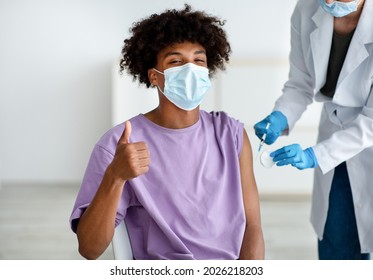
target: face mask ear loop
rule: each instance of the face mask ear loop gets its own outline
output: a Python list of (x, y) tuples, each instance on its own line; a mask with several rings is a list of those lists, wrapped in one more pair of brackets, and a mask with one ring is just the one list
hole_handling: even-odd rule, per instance
[(151, 68), (154, 70), (158, 73), (164, 75), (164, 73), (154, 68)]
[(161, 93), (164, 94), (164, 93), (157, 84), (156, 86)]
[[(154, 70), (158, 73), (163, 75), (165, 74), (160, 71), (154, 68), (151, 68)], [(164, 93), (157, 84), (156, 86), (161, 93), (164, 94)]]

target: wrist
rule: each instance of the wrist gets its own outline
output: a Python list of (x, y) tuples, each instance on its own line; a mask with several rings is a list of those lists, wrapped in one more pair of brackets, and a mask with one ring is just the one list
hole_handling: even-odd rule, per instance
[(271, 114), (277, 119), (279, 124), (280, 124), (280, 127), (281, 131), (285, 130), (288, 126), (288, 122), (287, 118), (282, 112), (278, 111), (273, 111)]
[(309, 167), (314, 168), (318, 166), (318, 162), (315, 154), (312, 148), (313, 147), (310, 147), (304, 150), (304, 151), (307, 155), (313, 162), (311, 166)]
[(121, 186), (125, 185), (124, 184), (127, 180), (121, 177), (116, 170), (115, 166), (111, 163), (107, 168), (105, 174), (106, 179), (112, 183), (110, 184)]

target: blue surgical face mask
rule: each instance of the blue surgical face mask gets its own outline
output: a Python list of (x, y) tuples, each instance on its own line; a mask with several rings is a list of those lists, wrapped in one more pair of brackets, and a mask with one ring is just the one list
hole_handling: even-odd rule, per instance
[(192, 110), (199, 106), (201, 103), (211, 85), (209, 77), (209, 70), (205, 67), (199, 66), (192, 63), (188, 63), (181, 66), (173, 67), (166, 69), (163, 73), (154, 68), (152, 69), (165, 76), (164, 92), (157, 86), (160, 91), (175, 105), (180, 108), (187, 111)]
[(325, 0), (320, 0), (320, 4), (323, 9), (328, 13), (335, 17), (343, 17), (357, 10), (360, 0), (353, 0), (349, 2), (346, 2), (334, 1), (328, 4)]

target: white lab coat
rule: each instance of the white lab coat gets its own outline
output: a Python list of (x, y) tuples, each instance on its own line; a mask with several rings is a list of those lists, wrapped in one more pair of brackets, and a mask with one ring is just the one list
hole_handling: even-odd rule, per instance
[(285, 83), (282, 96), (276, 101), (274, 110), (279, 110), (287, 117), (290, 131), (310, 103), (314, 100), (324, 103), (319, 128), (319, 134), (317, 143), (313, 148), (319, 164), (315, 171), (311, 217), (311, 221), (319, 238), (322, 239), (325, 224), (327, 216), (329, 194), (335, 167), (346, 160), (350, 180), (362, 253), (373, 252), (373, 0), (365, 0), (365, 4), (341, 71), (333, 100), (324, 96), (319, 92), (325, 83), (333, 32), (333, 17), (326, 13), (319, 5), (319, 0), (299, 0), (292, 16), (291, 23), (291, 44), (289, 80)]

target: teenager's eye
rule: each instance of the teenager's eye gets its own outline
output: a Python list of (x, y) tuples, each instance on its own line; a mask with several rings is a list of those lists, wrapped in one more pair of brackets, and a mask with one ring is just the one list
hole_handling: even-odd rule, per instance
[(173, 60), (169, 62), (171, 63), (169, 64), (177, 64), (181, 62), (181, 60)]
[(196, 60), (195, 58), (195, 62), (199, 63), (202, 64), (200, 63), (205, 63), (205, 60), (201, 58), (197, 58)]

